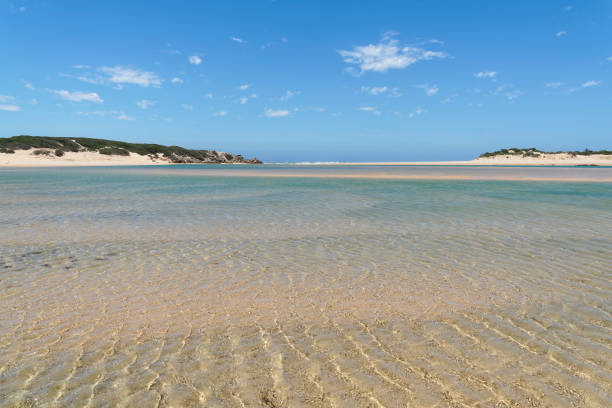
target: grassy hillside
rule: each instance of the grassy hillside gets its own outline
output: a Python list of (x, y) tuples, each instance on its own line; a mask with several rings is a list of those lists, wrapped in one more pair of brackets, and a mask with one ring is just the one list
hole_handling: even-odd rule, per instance
[(503, 149), (493, 152), (486, 152), (478, 156), (481, 158), (512, 155), (512, 156), (529, 157), (538, 157), (542, 154), (551, 154), (566, 153), (575, 156), (587, 156), (599, 154), (603, 154), (612, 155), (612, 151), (606, 150), (593, 151), (586, 148), (584, 151), (565, 151), (549, 152), (541, 151), (535, 148), (511, 148), (509, 149)]
[(67, 152), (95, 151), (101, 154), (127, 156), (131, 153), (163, 158), (173, 163), (262, 163), (257, 159), (246, 159), (242, 156), (226, 153), (221, 153), (214, 150), (201, 150), (187, 149), (177, 146), (166, 146), (155, 144), (141, 144), (102, 139), (35, 136), (21, 135), (8, 138), (0, 138), (0, 153), (13, 153), (17, 150), (35, 150), (34, 154), (54, 154), (61, 157)]

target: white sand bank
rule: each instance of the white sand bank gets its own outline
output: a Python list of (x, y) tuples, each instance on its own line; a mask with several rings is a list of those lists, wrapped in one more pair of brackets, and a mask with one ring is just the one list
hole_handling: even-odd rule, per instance
[(60, 166), (101, 166), (124, 165), (140, 165), (171, 164), (163, 159), (153, 159), (148, 156), (132, 153), (128, 156), (110, 155), (106, 155), (95, 152), (66, 152), (63, 156), (59, 157), (55, 156), (52, 151), (47, 155), (34, 155), (33, 151), (39, 149), (32, 149), (28, 150), (18, 150), (13, 153), (0, 153), (0, 167), (37, 167)]
[(510, 165), (549, 166), (553, 165), (564, 166), (590, 165), (605, 166), (612, 166), (612, 155), (594, 155), (586, 156), (578, 155), (574, 156), (567, 153), (556, 153), (552, 154), (543, 154), (539, 157), (523, 157), (518, 155), (494, 156), (495, 157), (479, 158), (468, 161), (448, 161), (426, 162), (392, 162), (336, 163), (340, 165), (452, 165), (471, 166), (494, 165)]

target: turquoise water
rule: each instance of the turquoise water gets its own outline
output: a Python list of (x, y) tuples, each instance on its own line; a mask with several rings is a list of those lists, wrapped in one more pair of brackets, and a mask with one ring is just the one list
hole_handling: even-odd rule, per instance
[(610, 168), (435, 168), (383, 166), (270, 166), (190, 166), (0, 170), (0, 407), (9, 406), (359, 406), (609, 406), (612, 380), (612, 188)]

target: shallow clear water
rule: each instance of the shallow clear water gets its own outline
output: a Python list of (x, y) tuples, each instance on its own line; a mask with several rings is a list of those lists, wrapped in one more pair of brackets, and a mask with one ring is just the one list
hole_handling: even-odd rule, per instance
[(151, 168), (0, 169), (0, 407), (224, 406), (389, 407), (412, 406), (612, 406), (612, 182), (612, 169), (540, 168), (455, 168), (243, 166), (235, 167), (192, 166)]

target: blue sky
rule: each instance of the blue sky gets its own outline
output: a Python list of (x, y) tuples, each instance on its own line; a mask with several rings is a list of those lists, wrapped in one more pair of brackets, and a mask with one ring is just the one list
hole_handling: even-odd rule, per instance
[(255, 156), (267, 161), (467, 160), (482, 152), (507, 147), (537, 147), (541, 149), (612, 149), (612, 1), (318, 1), (260, 0), (215, 2), (107, 1), (100, 2), (11, 0), (0, 3), (0, 137), (22, 134), (104, 138), (215, 149)]

